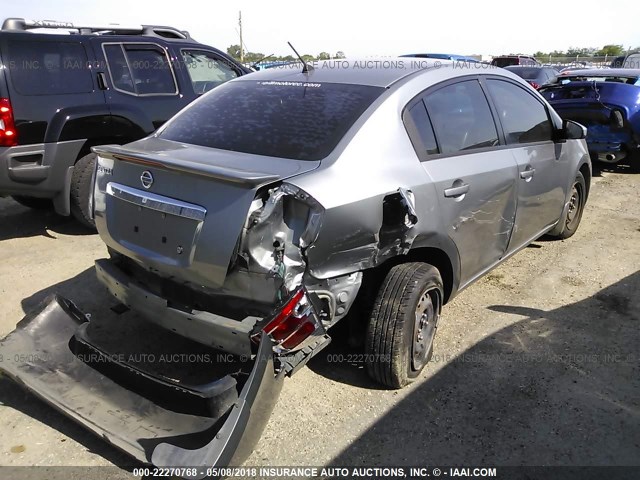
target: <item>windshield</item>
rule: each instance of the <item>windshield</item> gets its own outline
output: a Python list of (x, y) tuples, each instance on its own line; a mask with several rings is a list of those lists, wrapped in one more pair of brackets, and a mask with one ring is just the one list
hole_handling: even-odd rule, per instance
[(159, 132), (158, 137), (179, 142), (245, 153), (302, 160), (320, 160), (330, 153), (352, 125), (385, 89), (381, 87), (341, 84), (279, 81), (234, 81), (217, 88), (194, 102), (170, 121)]

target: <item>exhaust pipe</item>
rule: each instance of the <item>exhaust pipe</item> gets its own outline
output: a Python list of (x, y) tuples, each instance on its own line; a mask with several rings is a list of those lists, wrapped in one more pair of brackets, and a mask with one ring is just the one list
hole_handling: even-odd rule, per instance
[(624, 152), (620, 152), (612, 153), (614, 152), (610, 152), (608, 153), (599, 153), (598, 156), (598, 160), (602, 162), (611, 163), (615, 163), (621, 160), (626, 156)]

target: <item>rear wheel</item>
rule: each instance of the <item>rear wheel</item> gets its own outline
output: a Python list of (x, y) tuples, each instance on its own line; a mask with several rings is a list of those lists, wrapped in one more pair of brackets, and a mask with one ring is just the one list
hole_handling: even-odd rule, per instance
[(548, 235), (560, 239), (566, 239), (574, 235), (577, 230), (580, 223), (586, 201), (586, 182), (581, 172), (578, 172), (571, 188), (571, 195), (568, 208), (564, 215), (560, 220), (558, 224)]
[(91, 196), (93, 185), (92, 181), (96, 158), (96, 154), (91, 153), (77, 160), (74, 168), (71, 181), (71, 212), (75, 219), (84, 226), (95, 231), (95, 223), (91, 216)]
[(395, 266), (390, 270), (378, 292), (368, 326), (365, 343), (368, 373), (373, 379), (390, 388), (400, 388), (414, 381), (431, 358), (435, 336), (443, 298), (443, 285), (440, 273), (435, 267), (425, 263), (413, 262)]
[(53, 209), (53, 204), (51, 199), (16, 195), (12, 195), (12, 198), (17, 202), (24, 206), (34, 209), (42, 210)]

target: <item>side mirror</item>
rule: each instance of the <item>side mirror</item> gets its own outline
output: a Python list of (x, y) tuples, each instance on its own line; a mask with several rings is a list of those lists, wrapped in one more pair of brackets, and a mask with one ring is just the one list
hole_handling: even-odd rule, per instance
[(586, 138), (587, 134), (587, 128), (580, 124), (574, 121), (570, 120), (564, 120), (563, 122), (562, 137), (565, 139), (582, 139)]

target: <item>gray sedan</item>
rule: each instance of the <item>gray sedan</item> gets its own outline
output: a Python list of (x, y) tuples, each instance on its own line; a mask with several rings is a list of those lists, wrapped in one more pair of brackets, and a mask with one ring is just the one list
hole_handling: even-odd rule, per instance
[[(187, 337), (238, 354), (249, 354), (255, 332), (265, 330), (274, 338), (276, 354), (282, 355), (309, 347), (305, 362), (327, 337), (325, 332), (350, 312), (353, 322), (363, 321), (369, 374), (388, 387), (402, 387), (416, 377), (429, 359), (441, 307), (465, 287), (545, 232), (564, 239), (576, 231), (587, 196), (591, 170), (582, 127), (572, 122), (563, 123), (546, 101), (517, 76), (502, 70), (445, 65), (417, 69), (404, 59), (396, 61), (341, 61), (322, 63), (306, 74), (299, 68), (273, 69), (235, 80), (191, 104), (151, 137), (122, 147), (99, 148), (95, 203), (95, 224), (113, 256), (99, 271), (101, 280), (115, 292), (112, 271), (125, 272), (129, 282), (140, 281), (152, 295), (199, 310), (208, 317), (195, 325), (168, 306), (159, 312), (155, 302), (135, 299), (129, 306)], [(292, 319), (281, 312), (291, 310), (308, 312)], [(132, 297), (123, 290), (117, 298)]]
[[(284, 376), (295, 372), (329, 343), (331, 328), (343, 319), (360, 340), (369, 375), (391, 389), (413, 382), (431, 357), (441, 309), (456, 294), (544, 233), (566, 240), (576, 232), (589, 191), (592, 170), (581, 124), (562, 120), (528, 83), (508, 71), (446, 62), (428, 64), (406, 60), (329, 61), (303, 69), (299, 66), (269, 69), (228, 82), (196, 100), (150, 137), (127, 145), (98, 147), (93, 208), (97, 229), (111, 256), (96, 262), (97, 276), (121, 304), (117, 310), (132, 309), (168, 330), (161, 339), (134, 339), (134, 361), (123, 353), (131, 338), (116, 340), (124, 323), (116, 321), (101, 330), (69, 301), (58, 296), (28, 315), (0, 345), (1, 369), (53, 405), (141, 461), (159, 466), (238, 465), (250, 452), (274, 407)], [(142, 348), (185, 348), (194, 359), (181, 371), (163, 362), (135, 362)], [(178, 474), (200, 479), (208, 471), (193, 469)], [(195, 385), (193, 373), (205, 378)]]

